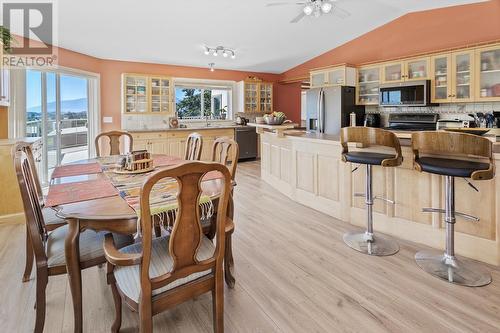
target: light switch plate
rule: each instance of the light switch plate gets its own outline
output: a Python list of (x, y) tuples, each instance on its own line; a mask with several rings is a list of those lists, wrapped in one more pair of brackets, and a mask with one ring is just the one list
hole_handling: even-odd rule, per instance
[(103, 117), (103, 123), (112, 123), (113, 121), (113, 117)]

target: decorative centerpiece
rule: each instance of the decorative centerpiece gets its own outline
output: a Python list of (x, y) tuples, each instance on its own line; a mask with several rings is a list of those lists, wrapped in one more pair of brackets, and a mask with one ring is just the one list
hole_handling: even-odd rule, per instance
[(281, 125), (286, 119), (286, 117), (284, 113), (282, 112), (272, 112), (274, 113), (264, 115), (264, 117), (263, 117), (266, 124), (271, 125)]
[(136, 151), (133, 151), (127, 154), (119, 163), (119, 167), (114, 170), (115, 173), (124, 174), (132, 174), (143, 173), (151, 171), (154, 169), (153, 160), (147, 150), (140, 150)]

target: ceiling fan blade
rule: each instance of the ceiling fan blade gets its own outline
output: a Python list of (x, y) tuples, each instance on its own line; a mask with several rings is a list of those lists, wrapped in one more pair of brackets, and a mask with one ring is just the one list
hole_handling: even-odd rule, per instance
[(305, 13), (301, 12), (300, 14), (290, 21), (290, 23), (296, 23), (300, 21), (300, 20), (306, 16)]
[(294, 3), (286, 2), (276, 2), (274, 3), (270, 3), (266, 4), (266, 8), (267, 7), (281, 6), (286, 5), (303, 5), (306, 3), (304, 2), (298, 2)]
[(347, 11), (343, 9), (336, 5), (334, 5), (331, 12), (334, 15), (340, 18), (344, 19), (352, 15)]

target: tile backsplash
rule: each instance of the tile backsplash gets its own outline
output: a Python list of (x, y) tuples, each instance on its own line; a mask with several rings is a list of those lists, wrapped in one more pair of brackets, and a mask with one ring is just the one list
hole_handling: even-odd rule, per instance
[(448, 118), (467, 119), (467, 114), (472, 113), (491, 113), (495, 111), (500, 112), (500, 102), (485, 102), (481, 103), (473, 103), (451, 104), (441, 104), (437, 106), (421, 107), (390, 107), (370, 106), (366, 106), (366, 113), (377, 113), (381, 114), (381, 120), (386, 127), (388, 123), (388, 115), (391, 113), (438, 113), (441, 118)]

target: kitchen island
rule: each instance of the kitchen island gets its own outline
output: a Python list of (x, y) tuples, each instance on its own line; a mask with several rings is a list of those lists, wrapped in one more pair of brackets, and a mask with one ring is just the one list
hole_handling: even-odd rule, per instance
[[(364, 193), (365, 179), (364, 165), (356, 169), (357, 165), (352, 165), (341, 160), (340, 136), (308, 134), (303, 131), (289, 130), (282, 138), (271, 132), (261, 132), (261, 176), (263, 180), (293, 200), (343, 221), (362, 227), (366, 226), (366, 215), (364, 198), (354, 197), (354, 193)], [(443, 215), (422, 212), (423, 207), (444, 207), (443, 177), (415, 171), (412, 164), (413, 154), (410, 147), (410, 139), (401, 138), (404, 161), (400, 167), (392, 168), (373, 167), (373, 182), (374, 195), (387, 198), (395, 201), (394, 205), (378, 200), (374, 203), (374, 231), (384, 233), (437, 248), (444, 249), (445, 240)], [(500, 213), (500, 185), (495, 179), (487, 181), (472, 181), (473, 185), (479, 189), (478, 193), (464, 180), (456, 178), (456, 209), (461, 212), (479, 217), (480, 222), (472, 222), (457, 218), (455, 240), (457, 254), (496, 265), (500, 265), (500, 225), (498, 217)], [(495, 153), (494, 159), (500, 164), (500, 153)]]

